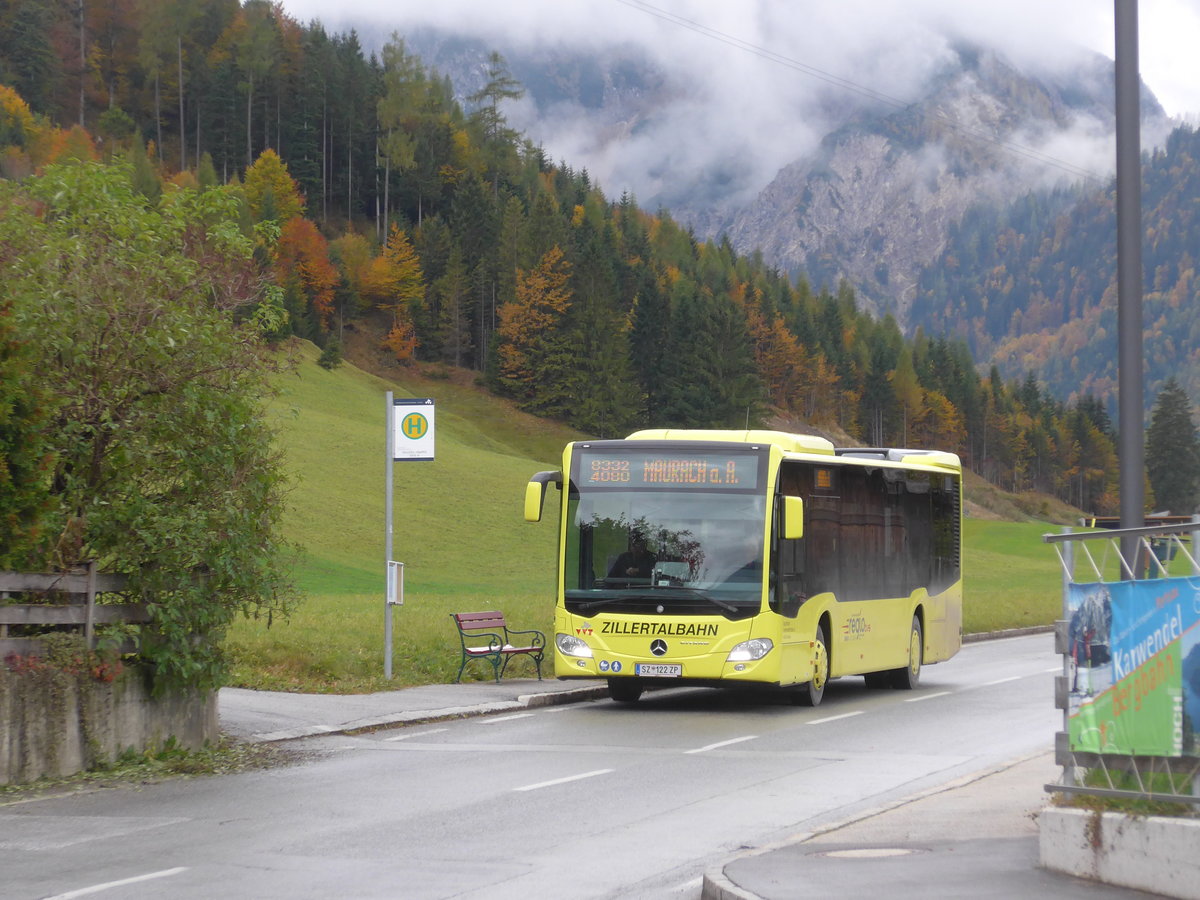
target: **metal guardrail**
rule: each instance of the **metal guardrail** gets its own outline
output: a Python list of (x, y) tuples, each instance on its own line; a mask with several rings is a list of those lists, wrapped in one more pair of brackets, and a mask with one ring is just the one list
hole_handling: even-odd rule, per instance
[(1200, 577), (1200, 516), (1189, 522), (1148, 526), (1140, 528), (1077, 532), (1068, 528), (1059, 534), (1044, 534), (1043, 541), (1055, 547), (1063, 570), (1063, 617), (1055, 624), (1055, 648), (1063, 657), (1063, 674), (1055, 679), (1055, 707), (1063, 710), (1064, 730), (1056, 734), (1055, 763), (1063, 768), (1059, 782), (1045, 785), (1047, 791), (1117, 798), (1168, 801), (1200, 806), (1200, 755), (1165, 756), (1073, 750), (1070, 738), (1070, 691), (1078, 661), (1073, 659), (1070, 632), (1071, 609), (1069, 600), (1071, 585), (1169, 577)]

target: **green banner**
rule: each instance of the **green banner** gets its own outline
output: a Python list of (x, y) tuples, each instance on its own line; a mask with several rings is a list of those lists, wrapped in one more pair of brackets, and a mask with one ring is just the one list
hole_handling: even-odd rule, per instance
[(1137, 755), (1174, 757), (1200, 755), (1197, 728), (1200, 723), (1200, 627), (1200, 579), (1168, 578), (1139, 581), (1072, 585), (1070, 594), (1069, 647), (1071, 666), (1069, 737), (1072, 750)]

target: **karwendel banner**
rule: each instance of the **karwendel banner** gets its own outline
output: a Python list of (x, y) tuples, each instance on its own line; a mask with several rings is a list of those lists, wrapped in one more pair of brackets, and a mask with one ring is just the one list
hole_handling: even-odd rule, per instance
[(1069, 724), (1071, 750), (1138, 755), (1175, 757), (1200, 755), (1198, 733), (1200, 722), (1200, 578), (1167, 578), (1111, 583), (1074, 584), (1070, 586), (1068, 635), (1071, 664)]

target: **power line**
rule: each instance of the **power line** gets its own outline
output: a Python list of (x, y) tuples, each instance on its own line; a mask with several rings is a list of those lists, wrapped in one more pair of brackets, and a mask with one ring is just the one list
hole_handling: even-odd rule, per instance
[[(796, 60), (727, 33), (652, 5), (641, 0), (616, 0), (624, 5), (765, 59), (787, 67), (829, 84), (901, 110), (908, 108), (913, 104)], [(926, 113), (951, 129), (975, 140), (992, 144), (1041, 164), (1059, 169), (1075, 177), (1090, 181), (1102, 181), (1101, 177), (1094, 172), (1037, 150), (961, 124), (946, 113), (934, 110)]]

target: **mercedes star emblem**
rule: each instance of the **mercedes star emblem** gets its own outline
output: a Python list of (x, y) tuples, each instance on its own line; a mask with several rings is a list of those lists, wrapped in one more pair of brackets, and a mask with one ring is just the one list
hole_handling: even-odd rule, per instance
[(650, 648), (652, 654), (656, 656), (662, 656), (666, 654), (667, 650), (667, 646), (666, 642), (660, 639), (656, 639), (651, 643)]

